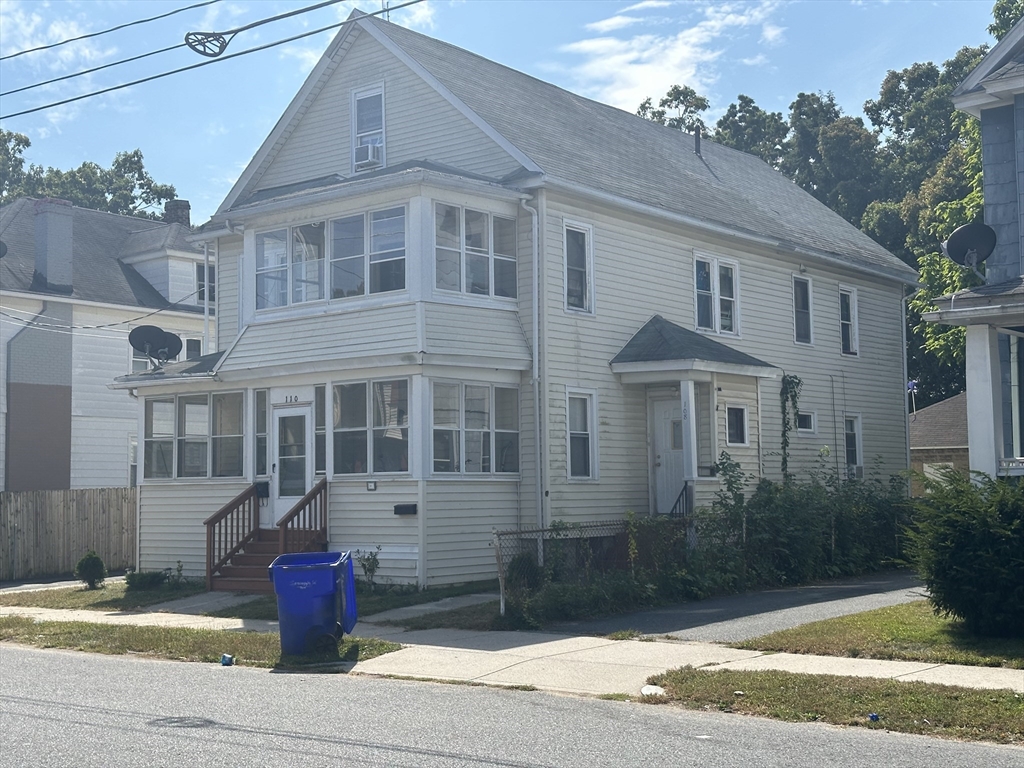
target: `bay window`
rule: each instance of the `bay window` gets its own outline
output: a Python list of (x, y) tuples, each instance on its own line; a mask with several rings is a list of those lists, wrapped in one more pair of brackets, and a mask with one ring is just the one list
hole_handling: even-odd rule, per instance
[(148, 479), (159, 478), (181, 478), (242, 477), (243, 471), (244, 435), (243, 392), (230, 392), (147, 399), (145, 403), (144, 460), (144, 477)]
[(408, 472), (409, 432), (408, 381), (404, 379), (397, 380), (337, 384), (333, 385), (334, 405), (334, 474)]
[(517, 298), (516, 250), (516, 220), (438, 202), (435, 206), (435, 284), (438, 289), (488, 296)]
[(519, 394), (517, 389), (483, 384), (466, 384), (435, 382), (432, 389), (433, 469), (435, 473), (485, 474), (500, 473), (517, 473), (519, 469)]

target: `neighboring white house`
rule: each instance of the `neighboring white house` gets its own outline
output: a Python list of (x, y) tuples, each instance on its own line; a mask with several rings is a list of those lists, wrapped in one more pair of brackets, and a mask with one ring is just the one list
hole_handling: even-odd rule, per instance
[(986, 284), (936, 299), (937, 310), (923, 315), (927, 321), (966, 327), (966, 380), (968, 435), (971, 469), (993, 476), (1024, 476), (1024, 281), (1024, 18), (997, 43), (952, 94), (955, 107), (980, 118), (985, 222), (996, 231), (996, 248), (985, 263)]
[(201, 235), (218, 252), (218, 329), (222, 354), (118, 381), (138, 393), (146, 462), (140, 497), (140, 568), (162, 568), (182, 560), (191, 574), (204, 570), (206, 545), (203, 520), (257, 481), (269, 481), (269, 498), (260, 509), (262, 526), (273, 526), (320, 477), (326, 477), (331, 547), (366, 550), (380, 544), (381, 577), (427, 585), (493, 577), (492, 530), (621, 518), (627, 513), (669, 513), (690, 488), (696, 504), (708, 503), (720, 485), (710, 468), (725, 450), (752, 476), (780, 477), (782, 375), (799, 375), (804, 387), (791, 439), (790, 470), (803, 474), (821, 463), (843, 474), (894, 473), (907, 467), (902, 297), (915, 272), (757, 158), (659, 125), (555, 87), (440, 41), (359, 13), (340, 32)]
[(196, 281), (207, 274), (204, 250), (184, 240), (189, 233), (187, 200), (168, 203), (168, 213), (185, 217), (183, 222), (168, 223), (78, 208), (64, 201), (21, 198), (0, 209), (0, 239), (6, 250), (0, 261), (0, 476), (0, 490), (14, 491), (134, 485), (137, 432), (136, 405), (130, 393), (109, 388), (114, 377), (148, 369), (149, 361), (129, 348), (128, 333), (136, 325), (153, 324), (182, 335), (185, 345), (180, 357), (202, 355), (206, 282), (197, 289)]

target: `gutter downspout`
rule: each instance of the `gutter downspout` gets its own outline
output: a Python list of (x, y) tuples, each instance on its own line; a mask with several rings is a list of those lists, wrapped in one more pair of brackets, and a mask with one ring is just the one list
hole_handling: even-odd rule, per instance
[(532, 223), (532, 253), (533, 257), (531, 290), (532, 294), (532, 356), (531, 387), (533, 391), (534, 403), (533, 411), (534, 429), (535, 491), (535, 502), (538, 528), (543, 528), (543, 494), (541, 464), (542, 460), (540, 404), (539, 339), (540, 296), (539, 285), (539, 228), (538, 223), (539, 211), (527, 206), (525, 200), (520, 200), (520, 207), (531, 215)]
[[(901, 284), (901, 290), (904, 295), (901, 301), (901, 330), (904, 394), (904, 409), (906, 460), (906, 466), (909, 471), (911, 467), (911, 456), (909, 434), (909, 410), (908, 405), (909, 393), (908, 389), (909, 381), (907, 345), (907, 331), (906, 327), (908, 300), (914, 293), (907, 294), (907, 284)], [(906, 482), (908, 497), (911, 490), (911, 479), (908, 474)]]

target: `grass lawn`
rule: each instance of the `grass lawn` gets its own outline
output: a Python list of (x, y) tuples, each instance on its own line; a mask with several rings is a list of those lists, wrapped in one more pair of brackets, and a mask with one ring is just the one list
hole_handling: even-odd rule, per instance
[(179, 584), (164, 583), (155, 589), (127, 591), (125, 582), (111, 582), (91, 591), (84, 586), (79, 587), (11, 592), (0, 594), (0, 605), (63, 609), (78, 609), (104, 611), (130, 611), (204, 592), (205, 584), (198, 580), (185, 580)]
[(1024, 639), (980, 638), (968, 634), (961, 623), (934, 615), (929, 602), (923, 600), (808, 624), (737, 643), (734, 647), (754, 650), (915, 661), (1024, 669)]
[(142, 626), (125, 626), (72, 622), (35, 622), (26, 617), (0, 617), (0, 641), (10, 641), (45, 648), (58, 648), (117, 655), (140, 655), (164, 659), (218, 664), (223, 653), (234, 655), (236, 664), (255, 667), (298, 668), (308, 664), (335, 661), (362, 661), (402, 648), (397, 644), (381, 640), (344, 637), (336, 654), (314, 656), (282, 657), (279, 636), (275, 633), (259, 633)]
[[(358, 582), (357, 602), (359, 618), (364, 619), (378, 613), (392, 609), (433, 602), (449, 597), (498, 591), (498, 580), (489, 580), (442, 587), (435, 587), (422, 590), (378, 586), (374, 593), (367, 592), (362, 582)], [(211, 616), (246, 619), (278, 620), (276, 596), (266, 596), (242, 605), (209, 613)]]
[(513, 628), (504, 626), (499, 611), (499, 601), (494, 601), (445, 611), (431, 613), (398, 621), (385, 621), (380, 624), (403, 627), (409, 630), (421, 630), (443, 628), (482, 631)]
[[(673, 702), (690, 709), (742, 713), (795, 722), (819, 722), (966, 740), (1024, 744), (1024, 695), (1005, 690), (991, 691), (900, 681), (801, 674), (773, 671), (702, 671), (686, 667), (649, 678), (649, 682), (665, 687), (667, 697), (643, 697), (648, 702)], [(877, 722), (869, 718), (872, 713), (877, 714)]]

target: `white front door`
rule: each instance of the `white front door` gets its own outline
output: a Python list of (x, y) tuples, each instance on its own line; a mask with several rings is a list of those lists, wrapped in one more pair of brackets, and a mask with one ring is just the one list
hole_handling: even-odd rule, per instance
[(654, 480), (656, 513), (663, 514), (670, 513), (683, 487), (684, 479), (683, 425), (682, 421), (681, 404), (678, 400), (654, 400), (653, 404), (654, 434)]
[(272, 454), (271, 505), (274, 525), (312, 488), (313, 467), (312, 432), (311, 408), (301, 407), (273, 408), (274, 436)]

